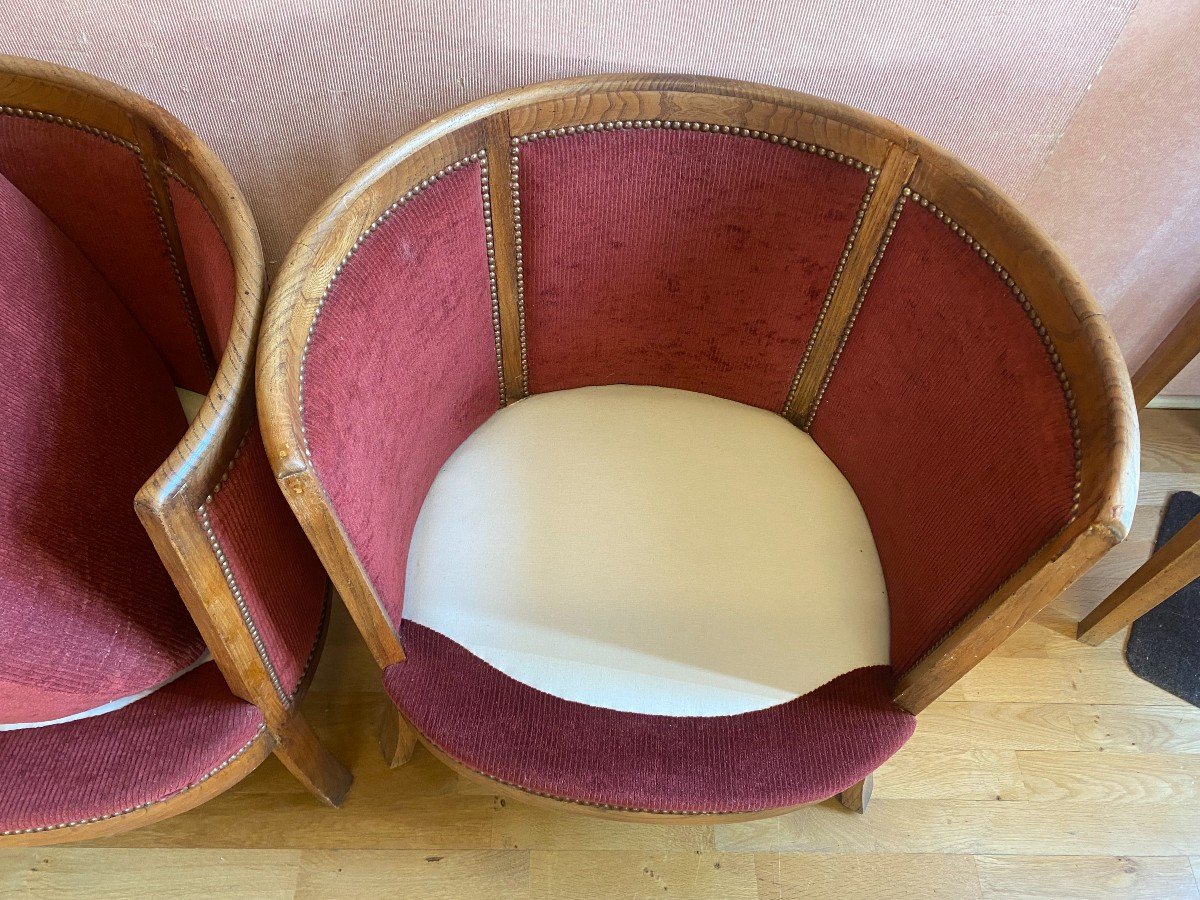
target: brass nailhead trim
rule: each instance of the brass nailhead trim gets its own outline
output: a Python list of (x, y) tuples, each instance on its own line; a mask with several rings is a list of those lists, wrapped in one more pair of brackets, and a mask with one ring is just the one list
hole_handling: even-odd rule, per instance
[(241, 616), (274, 687), (285, 708), (290, 707), (292, 699), (284, 687), (266, 648), (229, 561), (211, 523), (209, 509), (215, 497), (228, 481), (235, 465), (245, 448), (253, 429), (253, 424), (245, 434), (217, 484), (198, 509), (198, 517), (219, 564), (227, 584), (239, 609)]
[(11, 836), (46, 832), (96, 823), (132, 813), (167, 801), (197, 787), (222, 771), (247, 752), (266, 730), (266, 725), (262, 724), (251, 739), (231, 756), (190, 785), (165, 797), (150, 801), (112, 813), (91, 818), (39, 827), (0, 832), (4, 836)]
[(659, 129), (693, 131), (746, 137), (786, 146), (824, 157), (829, 158), (877, 176), (878, 170), (851, 156), (833, 151), (818, 145), (785, 137), (778, 134), (736, 126), (697, 122), (660, 119), (640, 119), (611, 121), (543, 130), (513, 138), (513, 144), (518, 145), (545, 138), (604, 131), (632, 129)]
[(177, 258), (171, 246), (165, 223), (163, 211), (153, 190), (149, 169), (140, 147), (136, 144), (113, 134), (70, 118), (25, 108), (2, 105), (0, 109), (0, 114), (46, 122), (72, 128), (106, 140), (133, 153), (137, 159), (156, 219), (158, 227), (183, 307), (191, 328), (201, 362), (210, 377), (214, 374), (215, 361), (211, 360), (202, 338), (202, 332), (191, 304), (187, 302), (187, 292)]
[(1066, 402), (1073, 441), (1075, 478), (1072, 507), (1068, 523), (1076, 518), (1081, 500), (1082, 474), (1082, 441), (1078, 423), (1075, 395), (1048, 330), (1034, 309), (1031, 303), (1006, 268), (964, 228), (927, 198), (906, 187), (902, 194), (930, 211), (952, 231), (960, 237), (987, 262), (1019, 302), (1040, 337), (1059, 380)]
[[(30, 829), (0, 832), (0, 835), (5, 836), (43, 832), (89, 824), (114, 818), (167, 801), (198, 786), (230, 765), (246, 752), (262, 735), (267, 729), (265, 723), (260, 725), (254, 736), (229, 758), (203, 776), (195, 783), (166, 797), (151, 801), (116, 812), (84, 820), (62, 823)], [(327, 586), (321, 624), (297, 686), (297, 693), (307, 678), (315, 659), (320, 640), (328, 625), (332, 601), (332, 584)], [(293, 703), (297, 694), (292, 694)]]
[[(440, 170), (413, 187), (389, 206), (360, 234), (337, 266), (318, 303), (307, 333), (299, 365), (298, 407), (305, 457), (311, 461), (311, 454), (304, 419), (304, 392), (307, 358), (317, 326), (330, 294), (340, 275), (361, 246), (391, 215), (421, 192), (439, 180), (471, 163), (486, 160), (486, 151), (481, 150), (467, 156)], [(498, 309), (494, 304), (493, 315), (494, 324), (498, 319)]]
[[(517, 271), (517, 301), (520, 326), (520, 339), (523, 383), (528, 391), (528, 368), (525, 329), (522, 230), (519, 191), (519, 154), (521, 145), (542, 139), (597, 132), (633, 129), (658, 129), (690, 131), (746, 137), (785, 146), (830, 159), (865, 172), (870, 176), (868, 191), (857, 213), (855, 223), (838, 265), (836, 275), (827, 293), (820, 317), (824, 316), (864, 217), (866, 208), (878, 180), (879, 170), (851, 156), (833, 151), (818, 145), (785, 137), (774, 133), (735, 126), (689, 121), (658, 119), (640, 119), (602, 122), (544, 130), (514, 137), (511, 141), (511, 177)], [(801, 372), (811, 352), (815, 329), (790, 389), (785, 407), (790, 406), (799, 384)]]
[(878, 183), (878, 174), (872, 174), (866, 191), (857, 211), (855, 220), (835, 270), (834, 276), (826, 293), (823, 304), (812, 330), (800, 363), (795, 374), (781, 413), (786, 415), (793, 403), (804, 373), (809, 361), (822, 325), (826, 317), (836, 290), (840, 282), (849, 256), (857, 240), (866, 211), (872, 199)]
[(834, 353), (826, 370), (811, 409), (802, 426), (803, 431), (808, 432), (832, 377), (835, 368), (840, 358), (874, 277), (904, 206), (906, 197), (907, 187), (895, 203), (885, 231), (861, 286)]
[(519, 340), (523, 396), (529, 393), (527, 344), (526, 339), (525, 295), (523, 255), (522, 220), (520, 203), (519, 170), (519, 146), (522, 139), (515, 137), (511, 140), (510, 159), (510, 187), (513, 216), (515, 267), (516, 295), (519, 329)]
[(5, 105), (0, 105), (0, 114), (35, 120), (43, 121), (70, 127), (102, 138), (140, 155), (140, 148), (135, 144), (106, 131), (85, 124), (74, 119), (30, 109)]
[[(166, 225), (165, 214), (154, 192), (148, 166), (139, 149), (136, 152), (156, 218), (160, 233), (166, 249), (169, 262), (185, 313), (191, 327), (201, 361), (210, 378), (215, 376), (217, 362), (202, 338), (203, 329), (197, 317), (198, 313), (197, 304), (188, 302), (188, 290), (177, 257), (172, 247)], [(163, 190), (168, 206), (171, 203), (169, 191)], [(172, 217), (178, 220), (171, 208)]]
[(500, 404), (503, 408), (507, 403), (507, 394), (503, 370), (503, 358), (499, 294), (497, 278), (492, 211), (490, 196), (490, 183), (486, 150), (483, 150), (480, 161), (482, 194), (486, 240), (486, 248), (492, 307), (492, 315)]
[(902, 190), (881, 244), (858, 296), (853, 312), (822, 384), (812, 411), (804, 424), (805, 431), (809, 429), (858, 314), (904, 205), (909, 198), (931, 212), (983, 258), (1016, 298), (1040, 337), (1062, 387), (1068, 411), (1074, 454), (1075, 481), (1069, 523), (1076, 517), (1080, 504), (1082, 480), (1082, 444), (1078, 421), (1075, 395), (1048, 330), (1015, 280), (1003, 265), (963, 227), (928, 199), (906, 185)]

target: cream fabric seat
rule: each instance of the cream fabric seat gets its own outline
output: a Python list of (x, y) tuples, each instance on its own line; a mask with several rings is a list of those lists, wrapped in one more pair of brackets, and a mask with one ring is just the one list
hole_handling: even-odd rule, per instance
[(680, 716), (726, 715), (761, 709), (796, 698), (850, 670), (889, 662), (889, 617), (883, 577), (867, 520), (850, 485), (809, 436), (771, 412), (710, 396), (672, 389), (618, 385), (536, 394), (496, 413), (453, 454), (436, 477), (416, 524), (408, 564), (405, 616), (447, 636), (509, 676), (558, 697), (616, 710)]

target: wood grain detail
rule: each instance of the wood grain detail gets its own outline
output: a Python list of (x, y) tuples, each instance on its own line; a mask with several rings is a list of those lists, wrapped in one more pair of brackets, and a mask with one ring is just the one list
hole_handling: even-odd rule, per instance
[(515, 402), (528, 394), (523, 299), (523, 279), (520, 237), (520, 217), (518, 171), (519, 161), (517, 148), (513, 146), (508, 114), (502, 111), (485, 120), (487, 170), (490, 196), (490, 221), (493, 256), (488, 262), (492, 267), (498, 305), (503, 380), (502, 395), (504, 403)]
[(869, 198), (860, 224), (842, 264), (830, 297), (821, 314), (797, 374), (790, 398), (783, 412), (784, 416), (807, 431), (836, 362), (838, 353), (847, 338), (870, 275), (879, 255), (903, 189), (916, 164), (917, 156), (902, 147), (892, 145), (878, 174), (872, 179)]
[[(239, 189), (216, 157), (189, 129), (154, 104), (116, 85), (67, 68), (33, 60), (0, 55), (0, 108), (12, 110), (29, 105), (41, 118), (94, 133), (123, 145), (138, 157), (200, 353), (214, 379), (204, 402), (178, 444), (132, 499), (134, 508), (233, 694), (259, 708), (266, 725), (258, 737), (191, 788), (132, 811), (4, 839), (4, 843), (47, 844), (113, 834), (169, 817), (198, 805), (243, 778), (278, 745), (301, 748), (303, 741), (286, 736), (312, 734), (291, 704), (305, 692), (325, 633), (322, 625), (305, 674), (292, 698), (278, 690), (222, 565), (222, 559), (202, 523), (202, 510), (232, 464), (255, 418), (253, 387), (255, 353), (265, 298), (263, 256), (256, 227)], [(202, 200), (230, 252), (236, 293), (228, 347), (217, 365), (194, 297), (167, 184), (173, 174)], [(291, 754), (299, 777), (313, 789), (324, 786), (331, 797), (349, 774), (322, 749)]]

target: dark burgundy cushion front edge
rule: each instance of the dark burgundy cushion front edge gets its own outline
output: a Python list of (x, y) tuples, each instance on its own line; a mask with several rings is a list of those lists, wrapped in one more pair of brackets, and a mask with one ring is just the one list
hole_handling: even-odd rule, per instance
[(208, 779), (249, 746), (260, 734), (264, 723), (259, 709), (231, 694), (215, 664), (210, 662), (125, 708), (102, 715), (57, 725), (0, 733), (0, 835), (45, 830), (111, 817), (159, 802)]
[(508, 677), (445, 636), (406, 620), (400, 629), (407, 659), (384, 670), (384, 685), (397, 706), (425, 737), (464, 766), (498, 780), (537, 794), (598, 806), (675, 813), (720, 813), (762, 811), (824, 800), (859, 781), (893, 755), (914, 733), (915, 717), (891, 704), (891, 671), (885, 666), (855, 669), (798, 699), (763, 710), (733, 716), (677, 717), (638, 714), (599, 708), (554, 697)]

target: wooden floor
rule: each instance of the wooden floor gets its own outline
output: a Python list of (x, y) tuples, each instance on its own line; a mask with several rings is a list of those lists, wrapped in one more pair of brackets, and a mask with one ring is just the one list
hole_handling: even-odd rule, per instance
[(1030, 624), (920, 717), (915, 738), (877, 774), (873, 804), (861, 818), (830, 802), (768, 821), (712, 827), (615, 824), (502, 801), (459, 780), (420, 748), (408, 767), (386, 771), (374, 741), (384, 700), (375, 671), (345, 615), (338, 615), (306, 707), (318, 730), (358, 777), (350, 797), (340, 812), (319, 807), (273, 758), (228, 794), (166, 823), (91, 844), (0, 853), (0, 896), (128, 896), (509, 898), (708, 897), (714, 898), (883, 897), (1200, 897), (1200, 711), (1129, 674), (1122, 655), (1123, 635), (1096, 649), (1073, 641), (1074, 623), (1148, 555), (1164, 497), (1179, 489), (1200, 490), (1200, 412), (1153, 410), (1145, 413), (1142, 493), (1133, 535), (1079, 585)]

